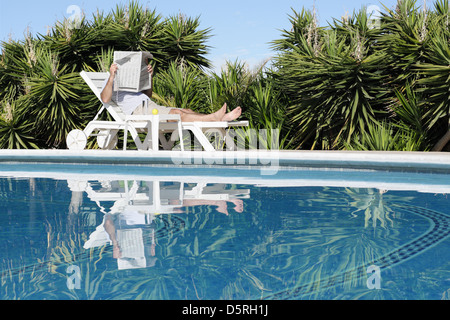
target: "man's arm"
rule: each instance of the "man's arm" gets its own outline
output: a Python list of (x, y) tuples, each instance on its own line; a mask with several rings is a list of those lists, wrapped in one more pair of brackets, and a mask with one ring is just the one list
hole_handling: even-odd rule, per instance
[(147, 90), (143, 90), (142, 93), (146, 94), (149, 98), (152, 98), (153, 88), (153, 69), (151, 65), (149, 63), (147, 69), (150, 74), (151, 72), (151, 88)]
[(118, 67), (117, 64), (112, 64), (110, 68), (110, 74), (109, 78), (105, 87), (101, 93), (101, 98), (104, 103), (108, 103), (110, 102), (112, 97), (113, 89), (114, 78), (115, 78)]

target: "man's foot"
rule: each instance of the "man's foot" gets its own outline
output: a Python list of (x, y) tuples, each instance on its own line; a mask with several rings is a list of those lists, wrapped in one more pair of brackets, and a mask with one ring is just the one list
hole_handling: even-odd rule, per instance
[(224, 104), (219, 110), (212, 114), (215, 116), (215, 117), (217, 121), (219, 121), (225, 116), (227, 108), (227, 104), (225, 102)]
[(222, 118), (221, 120), (224, 121), (233, 121), (235, 120), (241, 115), (242, 111), (241, 107), (238, 107), (236, 108), (230, 112), (225, 114)]
[(242, 213), (244, 209), (244, 205), (242, 200), (240, 199), (234, 199), (229, 201), (235, 205), (234, 210), (239, 213)]

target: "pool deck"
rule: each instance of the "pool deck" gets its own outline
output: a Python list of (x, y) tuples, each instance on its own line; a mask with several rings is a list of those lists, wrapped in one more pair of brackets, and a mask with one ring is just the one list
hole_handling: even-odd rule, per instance
[(274, 151), (266, 150), (222, 151), (209, 152), (205, 151), (155, 151), (89, 150), (76, 151), (56, 150), (0, 150), (0, 162), (23, 162), (42, 163), (109, 164), (147, 165), (164, 164), (187, 165), (218, 165), (223, 166), (236, 165), (294, 167), (307, 167), (348, 168), (357, 169), (379, 169), (422, 170), (438, 171), (445, 173), (450, 173), (450, 152), (409, 152), (347, 151), (302, 151), (278, 150)]

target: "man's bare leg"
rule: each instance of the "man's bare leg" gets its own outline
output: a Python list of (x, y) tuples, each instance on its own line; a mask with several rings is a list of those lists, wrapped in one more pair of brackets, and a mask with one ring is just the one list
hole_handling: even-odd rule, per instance
[[(225, 102), (224, 105), (217, 111), (215, 112), (222, 116), (225, 115), (226, 111), (227, 105)], [(197, 112), (196, 112), (190, 109), (182, 109), (183, 112), (188, 113), (195, 114), (199, 114), (197, 115), (202, 114)]]
[(197, 113), (191, 110), (178, 109), (174, 109), (170, 110), (169, 114), (179, 114), (181, 119), (181, 121), (185, 122), (202, 121), (221, 121), (222, 119), (226, 114), (226, 104), (224, 104), (221, 109), (218, 110), (218, 111), (211, 114), (205, 114)]

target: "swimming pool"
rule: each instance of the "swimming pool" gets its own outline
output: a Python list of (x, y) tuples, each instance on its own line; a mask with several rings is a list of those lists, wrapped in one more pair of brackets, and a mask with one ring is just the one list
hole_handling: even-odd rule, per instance
[(2, 162), (0, 172), (0, 245), (1, 299), (162, 299), (166, 300), (267, 299), (285, 300), (304, 299), (450, 299), (450, 213), (449, 208), (450, 174), (447, 168), (369, 168), (368, 162), (362, 167), (283, 165), (272, 175), (262, 175), (258, 167), (246, 166), (176, 166), (164, 164), (117, 164), (48, 162), (29, 160), (33, 163), (20, 161)]

